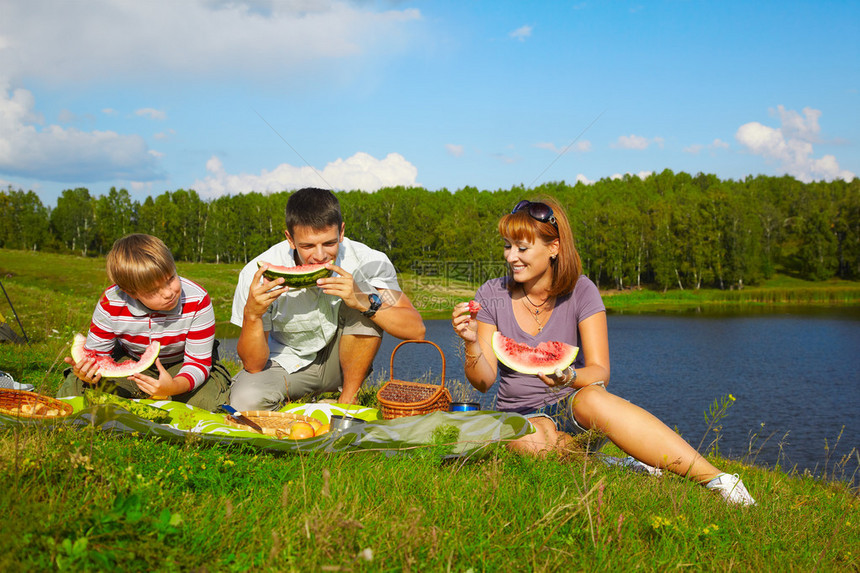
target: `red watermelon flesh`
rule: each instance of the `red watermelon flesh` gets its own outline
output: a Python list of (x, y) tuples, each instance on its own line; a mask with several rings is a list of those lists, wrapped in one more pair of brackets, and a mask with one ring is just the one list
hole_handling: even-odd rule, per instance
[(557, 370), (563, 370), (572, 364), (580, 348), (558, 341), (543, 342), (534, 347), (516, 341), (503, 335), (497, 331), (493, 335), (492, 344), (494, 352), (500, 362), (509, 368), (521, 373), (536, 375), (540, 373), (551, 375)]
[(468, 304), (469, 312), (472, 313), (477, 313), (481, 308), (481, 307), (480, 303), (474, 300), (470, 300)]
[(153, 364), (159, 355), (160, 343), (156, 341), (149, 344), (138, 361), (130, 359), (119, 363), (115, 362), (110, 356), (99, 354), (85, 348), (86, 337), (81, 334), (76, 334), (72, 342), (71, 355), (76, 364), (88, 357), (94, 358), (98, 367), (97, 373), (104, 378), (122, 378), (145, 371)]

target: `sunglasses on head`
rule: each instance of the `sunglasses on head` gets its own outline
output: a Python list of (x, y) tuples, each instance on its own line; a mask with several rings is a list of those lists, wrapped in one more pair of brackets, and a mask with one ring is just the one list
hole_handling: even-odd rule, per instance
[(541, 222), (547, 223), (547, 222), (558, 228), (557, 222), (551, 207), (541, 202), (533, 202), (526, 200), (522, 200), (516, 204), (516, 205), (511, 212), (513, 214), (525, 209), (531, 217)]

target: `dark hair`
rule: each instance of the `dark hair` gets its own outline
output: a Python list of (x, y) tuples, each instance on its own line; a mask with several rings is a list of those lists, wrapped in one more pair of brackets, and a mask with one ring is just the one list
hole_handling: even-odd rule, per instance
[[(553, 272), (549, 295), (562, 296), (572, 292), (578, 279), (582, 272), (581, 260), (575, 245), (573, 236), (567, 216), (559, 202), (550, 197), (536, 199), (552, 208), (558, 227), (549, 222), (542, 222), (532, 217), (527, 209), (504, 215), (497, 224), (500, 235), (517, 241), (524, 240), (532, 243), (538, 238), (547, 244), (559, 239), (559, 251), (557, 257), (550, 262)], [(512, 290), (516, 285), (509, 270), (508, 290)]]
[(318, 188), (304, 188), (292, 193), (287, 202), (285, 216), (286, 228), (291, 236), (296, 225), (306, 226), (319, 230), (332, 226), (336, 226), (339, 232), (343, 222), (338, 199), (330, 190)]

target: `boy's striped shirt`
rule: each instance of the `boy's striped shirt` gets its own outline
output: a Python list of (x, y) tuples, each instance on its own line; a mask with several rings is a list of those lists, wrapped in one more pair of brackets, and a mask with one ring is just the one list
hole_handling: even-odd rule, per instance
[(208, 293), (199, 285), (180, 276), (181, 286), (180, 303), (171, 311), (153, 311), (114, 285), (104, 292), (94, 312), (87, 340), (86, 347), (99, 353), (109, 355), (117, 342), (125, 353), (138, 359), (150, 342), (157, 341), (162, 345), (158, 356), (164, 366), (184, 362), (178, 375), (188, 379), (190, 391), (207, 380), (212, 364), (212, 349), (214, 344), (215, 324), (214, 312)]

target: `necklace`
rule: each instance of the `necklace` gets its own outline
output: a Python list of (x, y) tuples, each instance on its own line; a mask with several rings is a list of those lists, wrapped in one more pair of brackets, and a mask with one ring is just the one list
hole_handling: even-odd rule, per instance
[[(537, 309), (539, 309), (543, 306), (548, 302), (550, 297), (548, 297), (540, 304), (539, 305), (532, 302), (527, 293), (523, 290), (524, 295), (525, 297), (531, 305)], [(537, 310), (535, 312), (536, 314), (541, 311)]]
[[(542, 332), (543, 326), (538, 316), (542, 310), (540, 307), (544, 306), (549, 300), (552, 297), (548, 297), (539, 305), (534, 304), (530, 299), (523, 288), (524, 299), (523, 304), (529, 313), (538, 325), (538, 332)], [(526, 300), (534, 307), (533, 312), (526, 303)]]

